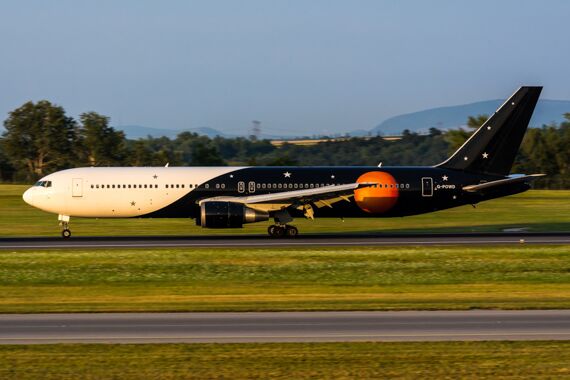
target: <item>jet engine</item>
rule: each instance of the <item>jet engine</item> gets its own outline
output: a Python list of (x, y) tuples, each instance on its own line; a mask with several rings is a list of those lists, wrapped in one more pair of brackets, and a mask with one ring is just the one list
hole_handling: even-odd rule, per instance
[(207, 228), (241, 228), (246, 223), (251, 223), (269, 220), (269, 215), (267, 212), (253, 209), (240, 203), (219, 201), (209, 201), (207, 202), (203, 202), (200, 207), (200, 218), (196, 220), (198, 225)]

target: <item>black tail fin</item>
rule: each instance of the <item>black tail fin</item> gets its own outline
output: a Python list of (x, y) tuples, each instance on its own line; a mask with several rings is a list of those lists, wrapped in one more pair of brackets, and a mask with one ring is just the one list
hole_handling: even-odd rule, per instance
[(510, 171), (542, 89), (542, 87), (521, 87), (451, 156), (437, 167), (480, 173), (500, 175), (508, 175)]

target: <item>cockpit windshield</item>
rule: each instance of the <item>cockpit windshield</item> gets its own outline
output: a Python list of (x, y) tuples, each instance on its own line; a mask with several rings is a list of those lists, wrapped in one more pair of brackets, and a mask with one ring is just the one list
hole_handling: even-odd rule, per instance
[(45, 187), (51, 187), (52, 185), (52, 181), (39, 181), (35, 183), (34, 186)]

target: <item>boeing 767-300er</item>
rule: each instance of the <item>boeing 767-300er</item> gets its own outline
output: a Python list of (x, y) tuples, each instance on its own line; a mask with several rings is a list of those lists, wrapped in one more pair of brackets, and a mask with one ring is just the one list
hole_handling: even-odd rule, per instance
[(23, 198), (27, 203), (44, 211), (58, 214), (63, 238), (71, 237), (69, 226), (70, 217), (123, 218), (194, 218), (199, 226), (210, 228), (240, 228), (246, 223), (262, 222), (273, 218), (276, 223), (268, 227), (268, 234), (275, 237), (298, 235), (297, 228), (288, 224), (296, 217), (399, 217), (432, 212), (523, 192), (529, 189), (531, 180), (543, 174), (509, 175), (514, 160), (543, 87), (521, 87), (450, 157), (438, 165), (426, 167), (368, 167), (364, 166), (344, 167), (92, 167), (63, 170), (46, 176), (25, 192)]

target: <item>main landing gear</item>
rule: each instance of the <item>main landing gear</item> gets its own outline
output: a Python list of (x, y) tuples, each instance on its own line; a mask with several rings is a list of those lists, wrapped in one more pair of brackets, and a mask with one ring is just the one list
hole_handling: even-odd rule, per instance
[(278, 238), (287, 237), (292, 238), (297, 236), (298, 234), (298, 230), (295, 226), (287, 225), (272, 225), (268, 227), (268, 233), (271, 237)]
[(71, 232), (69, 228), (69, 225), (70, 217), (65, 215), (58, 215), (59, 225), (62, 227), (61, 236), (66, 239), (71, 237)]
[(284, 238), (282, 237), (293, 238), (298, 235), (298, 229), (294, 226), (286, 224), (294, 221), (287, 209), (281, 209), (274, 214), (274, 220), (276, 224), (272, 225), (268, 227), (268, 233), (271, 237), (276, 238)]

